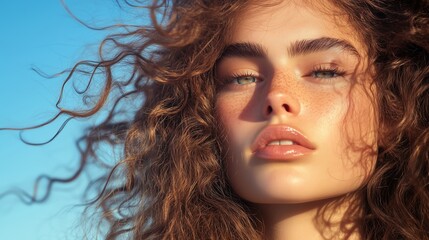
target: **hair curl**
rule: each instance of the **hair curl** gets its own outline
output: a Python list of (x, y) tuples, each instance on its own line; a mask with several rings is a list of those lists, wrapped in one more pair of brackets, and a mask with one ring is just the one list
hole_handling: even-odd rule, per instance
[[(83, 66), (92, 68), (92, 74), (100, 70), (105, 80), (100, 96), (91, 109), (79, 112), (61, 109), (60, 113), (80, 118), (92, 116), (106, 105), (113, 90), (120, 89), (121, 93), (110, 107), (108, 118), (89, 130), (82, 140), (85, 144), (80, 146), (82, 156), (80, 169), (69, 179), (51, 179), (50, 181), (74, 181), (90, 162), (97, 162), (97, 149), (102, 144), (123, 147), (122, 160), (106, 175), (94, 182), (101, 184), (100, 195), (92, 202), (102, 209), (102, 218), (108, 225), (107, 239), (115, 239), (122, 235), (128, 235), (135, 239), (262, 239), (263, 224), (245, 201), (236, 196), (228, 184), (223, 165), (223, 151), (214, 106), (216, 91), (213, 69), (225, 45), (236, 16), (251, 1), (241, 0), (232, 1), (186, 0), (155, 0), (150, 7), (151, 26), (127, 26), (125, 33), (109, 35), (100, 46), (100, 62), (81, 61), (72, 70), (66, 82)], [(367, 184), (360, 192), (364, 198), (364, 215), (359, 227), (364, 239), (429, 239), (429, 4), (427, 0), (394, 1), (382, 0), (368, 0), (348, 1), (344, 0), (333, 3), (344, 11), (368, 49), (369, 58), (373, 67), (380, 127), (378, 143), (379, 148), (376, 166)], [(143, 100), (131, 119), (120, 118), (121, 101), (129, 97)], [(130, 76), (124, 80), (115, 78), (114, 67), (124, 65), (132, 67)], [(106, 55), (106, 45), (113, 51)]]

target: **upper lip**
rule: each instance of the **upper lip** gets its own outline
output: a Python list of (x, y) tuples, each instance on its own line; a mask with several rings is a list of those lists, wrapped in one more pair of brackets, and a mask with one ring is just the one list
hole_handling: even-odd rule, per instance
[(285, 125), (271, 125), (264, 128), (257, 136), (253, 142), (251, 146), (251, 151), (254, 152), (258, 151), (258, 150), (266, 147), (269, 143), (273, 141), (284, 140), (290, 140), (294, 142), (299, 145), (309, 149), (315, 149), (315, 146), (302, 134), (297, 130), (289, 126)]

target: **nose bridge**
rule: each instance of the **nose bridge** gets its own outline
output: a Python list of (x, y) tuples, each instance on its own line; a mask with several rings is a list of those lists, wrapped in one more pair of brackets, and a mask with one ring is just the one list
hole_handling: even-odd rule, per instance
[(283, 71), (279, 71), (274, 73), (270, 84), (270, 92), (285, 92), (289, 91), (291, 83), (291, 81), (292, 77), (290, 73), (287, 73)]
[(293, 81), (296, 81), (292, 74), (288, 73), (281, 71), (283, 72), (276, 72), (271, 79), (266, 100), (265, 113), (268, 117), (271, 115), (285, 115), (283, 114), (291, 115), (298, 114), (300, 110), (300, 106), (299, 101), (296, 96), (296, 83)]

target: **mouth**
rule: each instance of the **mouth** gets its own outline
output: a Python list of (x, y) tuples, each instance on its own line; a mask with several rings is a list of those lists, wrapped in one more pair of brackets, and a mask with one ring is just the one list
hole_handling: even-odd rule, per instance
[(316, 149), (314, 145), (302, 134), (297, 130), (289, 126), (285, 125), (270, 125), (263, 129), (258, 135), (255, 139), (251, 146), (251, 150), (255, 157), (270, 160), (292, 160), (311, 153)]
[(297, 145), (297, 143), (290, 140), (275, 140), (270, 142), (266, 145), (269, 146), (278, 146), (283, 145), (281, 146), (292, 145)]

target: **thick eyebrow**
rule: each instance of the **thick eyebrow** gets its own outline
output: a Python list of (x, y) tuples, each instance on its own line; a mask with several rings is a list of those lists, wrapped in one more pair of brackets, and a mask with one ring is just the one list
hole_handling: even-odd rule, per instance
[[(358, 57), (360, 56), (357, 50), (352, 44), (345, 40), (335, 38), (324, 37), (320, 38), (314, 39), (309, 39), (299, 40), (294, 42), (287, 48), (287, 52), (290, 58), (295, 56), (308, 54), (316, 52), (325, 51), (334, 48), (338, 48), (349, 53)], [(240, 42), (238, 43), (234, 43), (226, 46), (223, 51), (219, 59), (219, 60), (226, 57), (248, 57), (267, 58), (267, 51), (261, 44), (248, 42)]]
[(241, 42), (239, 43), (234, 43), (226, 46), (223, 51), (220, 58), (221, 59), (225, 57), (249, 57), (266, 58), (268, 54), (266, 50), (260, 44), (247, 42)]
[(323, 38), (301, 40), (294, 42), (288, 47), (287, 51), (289, 56), (291, 57), (308, 54), (316, 52), (328, 50), (334, 48), (338, 48), (342, 50), (350, 53), (358, 57), (360, 56), (356, 48), (352, 44), (345, 40), (333, 38), (325, 37), (321, 37)]

